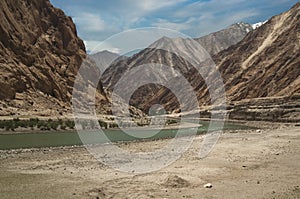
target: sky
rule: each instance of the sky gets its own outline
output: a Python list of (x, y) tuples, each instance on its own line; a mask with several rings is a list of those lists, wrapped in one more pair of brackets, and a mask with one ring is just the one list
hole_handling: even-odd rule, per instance
[[(271, 17), (286, 11), (299, 1), (295, 0), (197, 0), (199, 1), (191, 0), (83, 0), (50, 0), (53, 5), (63, 10), (67, 15), (72, 17), (76, 25), (78, 34), (84, 41), (88, 52), (92, 51), (99, 43), (120, 32), (132, 29), (148, 27), (153, 27), (166, 28), (178, 31), (191, 37), (198, 37), (220, 30), (238, 22), (246, 22), (251, 24), (268, 20)], [(119, 49), (110, 44), (102, 45), (100, 50), (108, 50), (119, 54)]]

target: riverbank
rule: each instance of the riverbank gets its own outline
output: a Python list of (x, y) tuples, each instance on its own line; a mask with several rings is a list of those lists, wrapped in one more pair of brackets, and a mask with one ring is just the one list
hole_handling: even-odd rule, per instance
[[(279, 124), (265, 123), (263, 128), (259, 130), (230, 130), (223, 133), (218, 143), (210, 155), (204, 159), (197, 158), (197, 153), (204, 137), (198, 135), (191, 147), (178, 161), (166, 168), (155, 172), (141, 175), (133, 173), (122, 173), (111, 169), (96, 160), (82, 147), (64, 147), (37, 149), (18, 151), (1, 151), (0, 156), (0, 198), (33, 198), (37, 197), (50, 198), (153, 198), (276, 198), (300, 198), (300, 192), (300, 166), (300, 128), (290, 124)], [(170, 140), (151, 141), (124, 143), (117, 144), (122, 148), (134, 152), (143, 152), (152, 151), (166, 145)], [(207, 183), (211, 183), (213, 187), (209, 189), (202, 186)]]

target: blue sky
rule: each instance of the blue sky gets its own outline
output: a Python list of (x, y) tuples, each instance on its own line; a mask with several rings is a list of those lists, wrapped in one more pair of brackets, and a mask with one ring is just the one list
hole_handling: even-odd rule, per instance
[[(83, 0), (50, 0), (54, 6), (61, 8), (68, 15), (72, 17), (77, 27), (79, 36), (84, 40), (88, 51), (92, 50), (100, 42), (117, 33), (130, 29), (149, 27), (157, 27), (173, 29), (193, 37), (198, 37), (219, 30), (237, 22), (244, 21), (242, 22), (254, 23), (267, 20), (271, 17), (287, 10), (293, 5), (299, 1), (295, 0), (201, 0), (197, 1), (193, 0)], [(107, 50), (118, 52), (113, 46), (106, 46)]]

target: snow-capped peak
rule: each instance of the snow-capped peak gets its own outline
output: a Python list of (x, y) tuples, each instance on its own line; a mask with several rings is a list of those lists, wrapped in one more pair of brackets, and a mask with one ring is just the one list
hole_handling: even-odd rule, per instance
[(261, 26), (267, 22), (269, 20), (267, 20), (263, 22), (257, 22), (259, 23), (252, 24), (252, 28), (255, 29), (259, 28)]

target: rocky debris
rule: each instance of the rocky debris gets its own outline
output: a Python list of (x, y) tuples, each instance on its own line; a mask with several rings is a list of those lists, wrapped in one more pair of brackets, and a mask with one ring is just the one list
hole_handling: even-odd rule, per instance
[(0, 115), (3, 116), (20, 116), (24, 115), (37, 116), (45, 116), (49, 117), (54, 116), (60, 116), (65, 115), (71, 112), (71, 107), (67, 106), (66, 103), (63, 102), (54, 97), (38, 92), (28, 91), (30, 92), (25, 92), (21, 94), (21, 95), (17, 93), (17, 95), (22, 97), (22, 99), (19, 97), (17, 99), (7, 100), (9, 99), (0, 101)]
[[(300, 94), (296, 94), (290, 97), (280, 97), (258, 98), (233, 102), (227, 107), (230, 119), (245, 120), (252, 121), (250, 120), (257, 121), (262, 120), (266, 121), (281, 122), (291, 122), (295, 123), (300, 122)], [(261, 130), (257, 130), (258, 134)]]
[(209, 189), (213, 187), (214, 186), (210, 183), (208, 183), (204, 185), (204, 188), (209, 188)]
[(89, 196), (97, 199), (98, 197), (98, 199), (101, 198), (105, 198), (106, 196), (105, 192), (104, 192), (103, 188), (99, 188), (101, 189), (94, 189), (89, 191), (88, 194)]
[(166, 180), (163, 185), (167, 187), (176, 188), (182, 188), (187, 187), (191, 184), (188, 181), (176, 175), (170, 175)]

